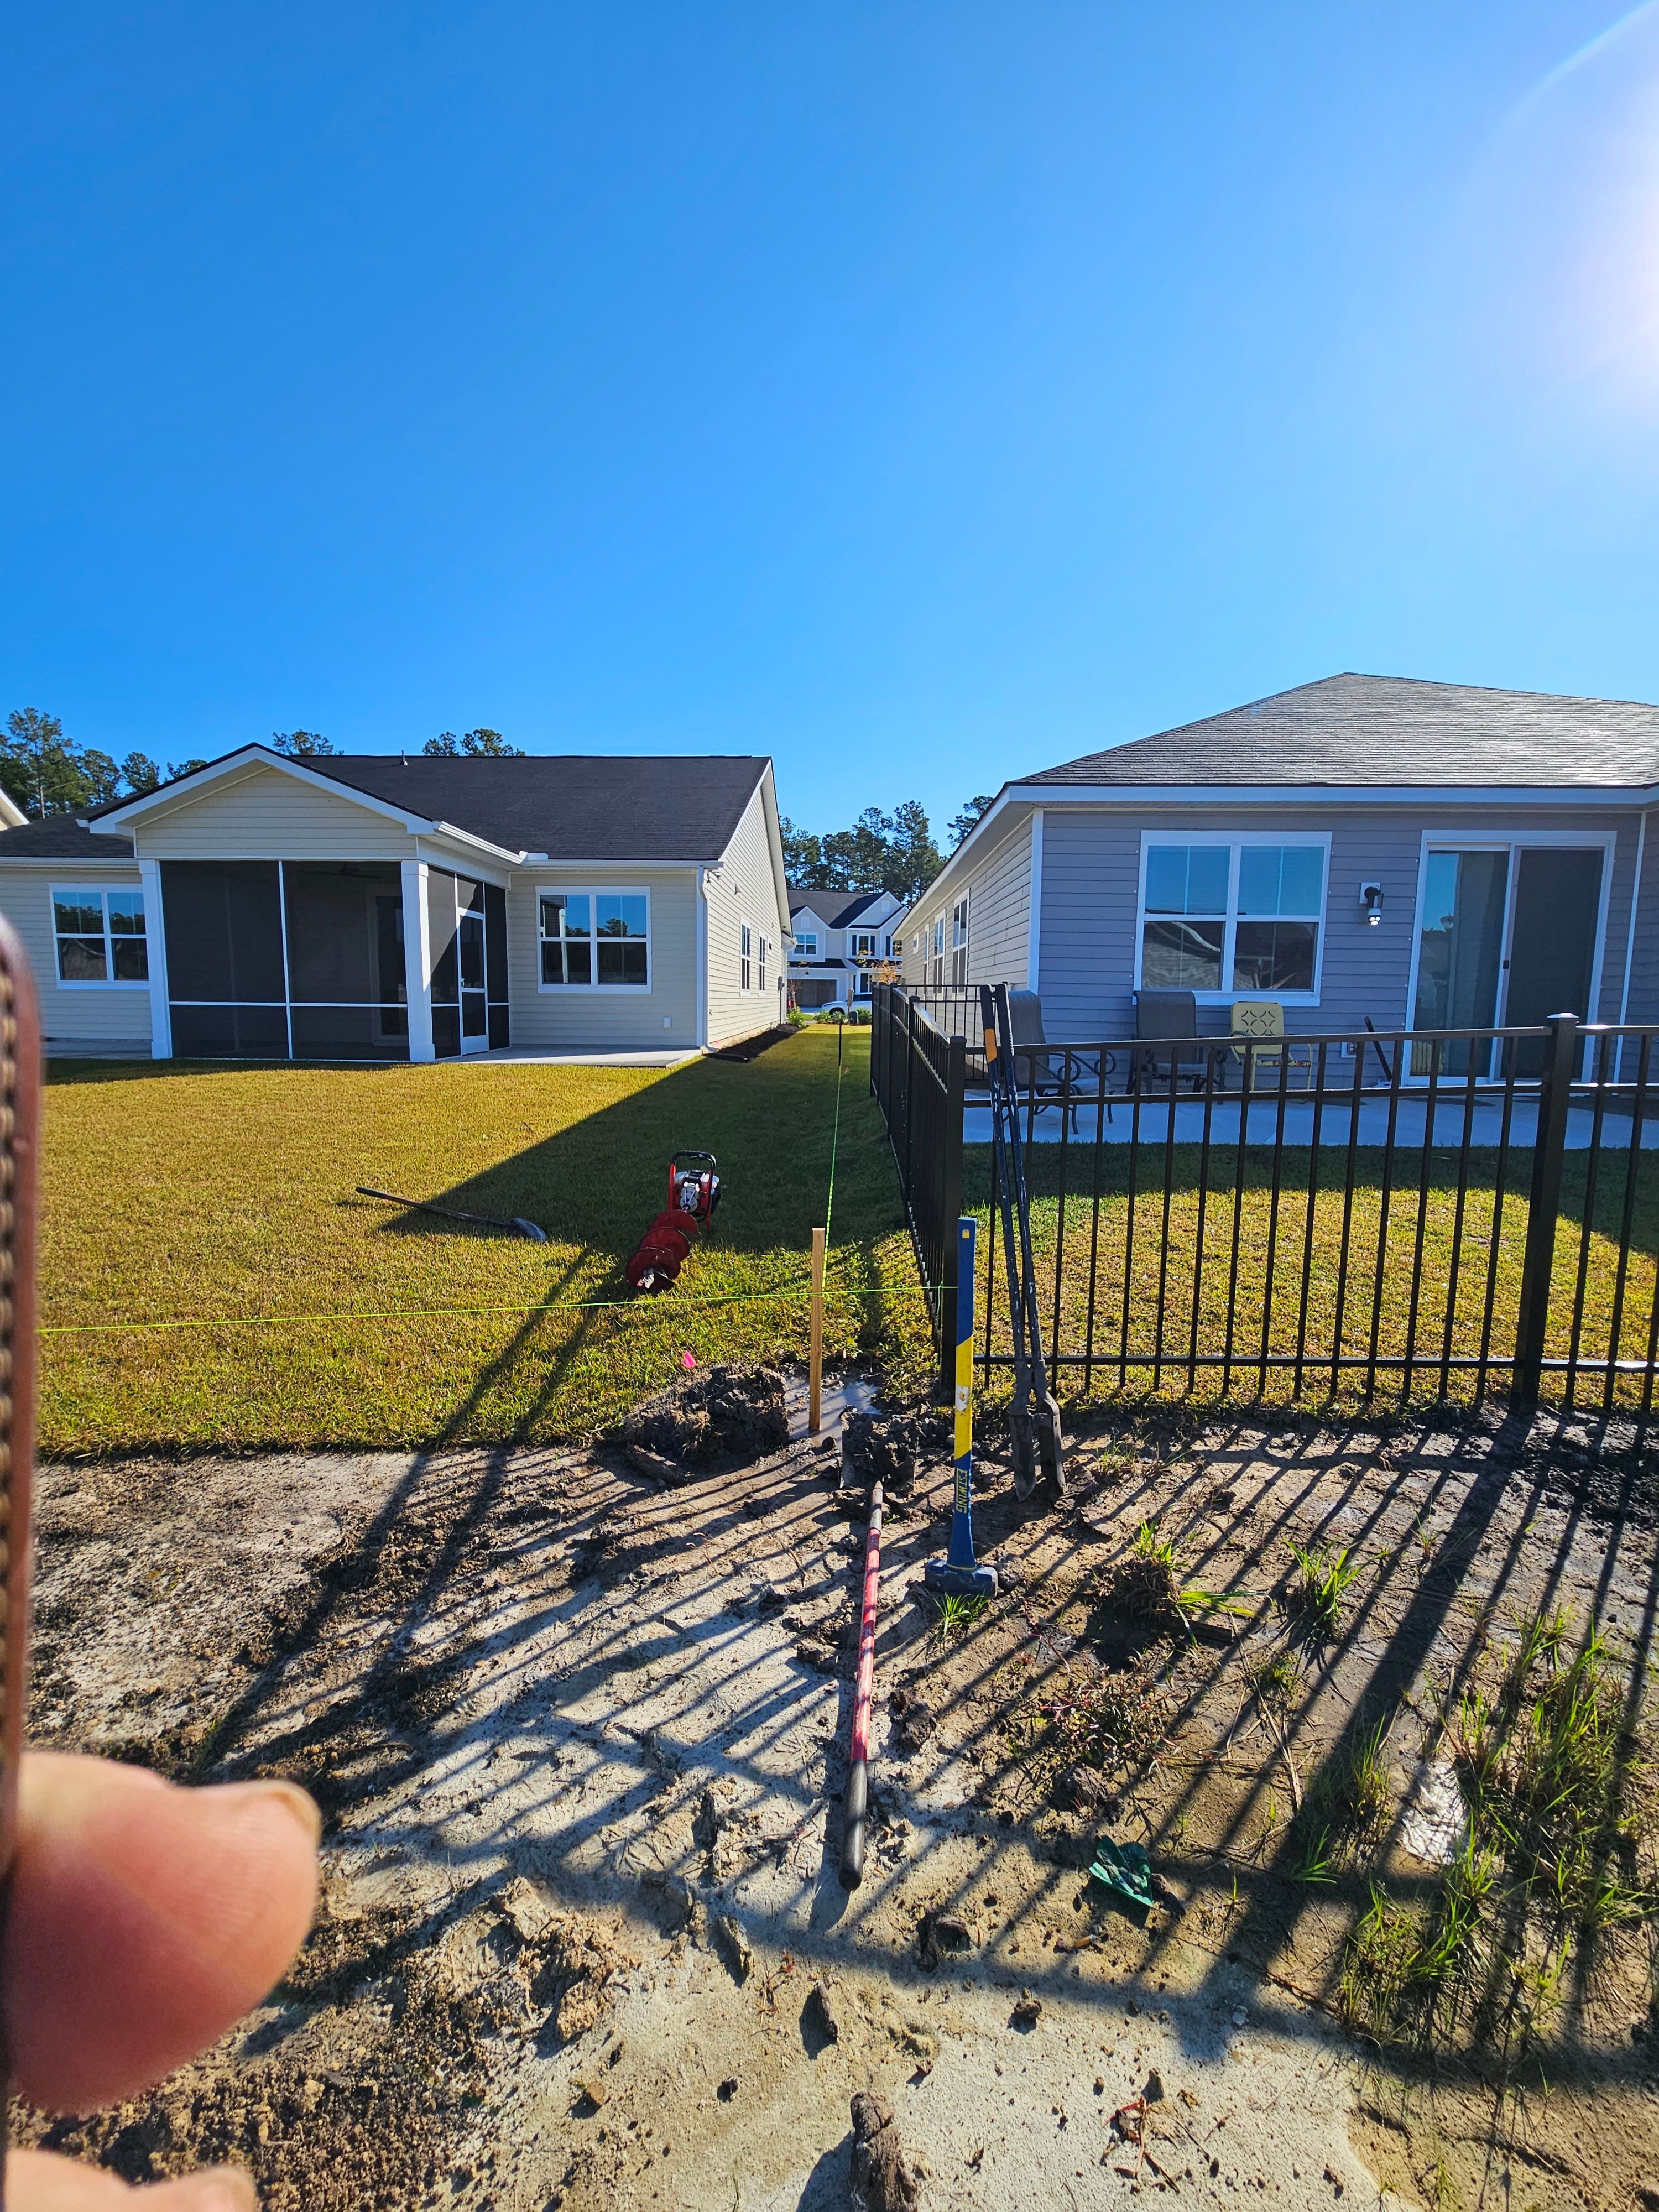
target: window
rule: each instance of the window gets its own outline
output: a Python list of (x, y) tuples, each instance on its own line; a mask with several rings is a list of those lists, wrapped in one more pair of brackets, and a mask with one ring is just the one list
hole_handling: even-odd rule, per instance
[(769, 946), (769, 939), (763, 933), (758, 939), (757, 969), (757, 988), (763, 994), (766, 993)]
[(861, 969), (855, 971), (851, 994), (854, 999), (867, 1000), (872, 996), (871, 979), (868, 971)]
[(58, 981), (67, 985), (147, 985), (149, 977), (143, 896), (140, 889), (53, 888), (52, 896)]
[(818, 940), (816, 932), (797, 932), (794, 937), (794, 949), (796, 957), (805, 959), (815, 959), (817, 954)]
[(582, 988), (607, 989), (649, 988), (649, 894), (643, 890), (541, 890), (538, 894), (541, 989)]
[(1138, 986), (1151, 988), (1192, 989), (1194, 993), (1312, 998), (1317, 989), (1328, 845), (1318, 841), (1147, 842), (1145, 851)]
[(965, 895), (953, 908), (951, 921), (951, 982), (954, 987), (965, 987), (968, 981), (968, 900)]
[(751, 990), (752, 944), (751, 926), (745, 921), (740, 923), (739, 945), (739, 986), (741, 993), (748, 993)]
[(854, 958), (875, 957), (878, 940), (877, 933), (867, 931), (855, 931), (850, 933), (849, 951)]
[(944, 981), (945, 920), (942, 915), (933, 921), (931, 933), (932, 951), (930, 981), (934, 988), (942, 988)]

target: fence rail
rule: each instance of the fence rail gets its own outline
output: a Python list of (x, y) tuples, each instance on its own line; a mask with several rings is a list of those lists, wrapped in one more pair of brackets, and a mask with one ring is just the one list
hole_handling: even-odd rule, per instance
[[(1659, 1366), (1659, 1028), (1586, 1025), (1563, 1015), (1540, 1029), (1050, 1043), (1015, 1053), (1045, 1334), (1058, 1374), (1073, 1392), (1286, 1387), (1291, 1397), (1358, 1389), (1479, 1399), (1492, 1395), (1650, 1415)], [(969, 992), (915, 994), (890, 985), (875, 991), (871, 1079), (892, 1141), (945, 1372), (954, 1340), (954, 1293), (942, 1285), (958, 1207), (997, 1205), (978, 1009)], [(1012, 1364), (1005, 1285), (998, 1279), (996, 1239), (982, 1237), (977, 1361), (988, 1376)]]

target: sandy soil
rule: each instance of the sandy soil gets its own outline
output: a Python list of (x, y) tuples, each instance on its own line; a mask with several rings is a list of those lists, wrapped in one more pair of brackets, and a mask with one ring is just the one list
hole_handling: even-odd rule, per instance
[[(834, 1501), (835, 1454), (808, 1444), (665, 1492), (610, 1455), (526, 1450), (58, 1467), (42, 1479), (34, 1735), (198, 1776), (291, 1773), (315, 1790), (328, 1818), (325, 1912), (295, 1972), (219, 2050), (133, 2106), (21, 2128), (144, 2177), (215, 2154), (248, 2161), (272, 2206), (824, 2208), (851, 2203), (849, 2098), (869, 2087), (888, 2097), (925, 2206), (1094, 2206), (1162, 2191), (1206, 2203), (1478, 2204), (1571, 2212), (1658, 2203), (1659, 2128), (1645, 1956), (1623, 1951), (1569, 2003), (1538, 2068), (1498, 2094), (1474, 2069), (1386, 2061), (1344, 2036), (1330, 2007), (1337, 1961), (1370, 1869), (1313, 1888), (1289, 1878), (1290, 1813), (1360, 1716), (1386, 1710), (1399, 1798), (1430, 1735), (1433, 1700), (1495, 1624), (1553, 1595), (1645, 1639), (1655, 1613), (1654, 1482), (1601, 1462), (1589, 1436), (1162, 1426), (1085, 1438), (1075, 1498), (1054, 1516), (1022, 1517), (1003, 1475), (988, 1471), (981, 1545), (1009, 1574), (1006, 1595), (949, 1637), (920, 1589), (919, 1563), (943, 1545), (945, 1474), (925, 1475), (888, 1530), (878, 1678), (878, 1821), (866, 1883), (849, 1899), (835, 1875), (860, 1533)], [(1338, 1643), (1310, 1653), (1282, 1722), (1250, 1686), (1264, 1658), (1285, 1648), (1284, 1539), (1326, 1532), (1362, 1560)], [(1103, 1581), (1147, 1517), (1185, 1540), (1191, 1577), (1241, 1607), (1162, 1639), (1102, 1605)], [(1097, 1834), (1146, 1840), (1166, 1890), (1141, 1926), (1085, 1873)], [(1103, 1704), (1126, 1727), (1121, 1772), (1079, 1781), (1067, 1730)], [(1395, 1840), (1382, 1863), (1406, 1883), (1429, 1875)]]

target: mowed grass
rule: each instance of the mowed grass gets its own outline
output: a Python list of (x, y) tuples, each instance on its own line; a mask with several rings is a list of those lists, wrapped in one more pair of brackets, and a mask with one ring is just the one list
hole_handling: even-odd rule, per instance
[[(408, 1446), (447, 1440), (589, 1438), (694, 1359), (805, 1357), (809, 1232), (825, 1215), (836, 1091), (836, 1036), (828, 1029), (806, 1030), (745, 1065), (705, 1059), (672, 1071), (447, 1063), (436, 1066), (197, 1068), (60, 1064), (50, 1072), (43, 1160), (41, 1446), (49, 1455), (302, 1446)], [(867, 1085), (868, 1033), (847, 1034), (825, 1327), (831, 1353), (877, 1352), (901, 1370), (926, 1369), (926, 1316), (889, 1151)], [(668, 1154), (687, 1146), (716, 1152), (726, 1188), (714, 1230), (664, 1297), (633, 1299), (622, 1267), (665, 1196)], [(544, 1225), (546, 1246), (404, 1212), (354, 1195), (360, 1182)]]
[[(1359, 1152), (1350, 1200), (1344, 1149), (1286, 1148), (1276, 1164), (1270, 1146), (1246, 1147), (1241, 1177), (1237, 1148), (1213, 1146), (1201, 1185), (1199, 1147), (1181, 1144), (1170, 1155), (1166, 1201), (1164, 1146), (1144, 1149), (1132, 1201), (1127, 1146), (1103, 1147), (1097, 1189), (1089, 1148), (1031, 1147), (1032, 1233), (1048, 1346), (1075, 1361), (1059, 1370), (1062, 1397), (1186, 1394), (1190, 1353), (1223, 1363), (1198, 1368), (1196, 1395), (1317, 1400), (1364, 1392), (1366, 1368), (1332, 1364), (1378, 1356), (1377, 1389), (1401, 1393), (1405, 1352), (1417, 1352), (1411, 1395), (1458, 1399), (1472, 1393), (1484, 1341), (1496, 1361), (1491, 1382), (1504, 1388), (1515, 1337), (1528, 1217), (1531, 1150), (1471, 1152), (1460, 1189), (1457, 1153), (1401, 1150), (1385, 1194), (1381, 1150)], [(1585, 1356), (1643, 1361), (1651, 1356), (1659, 1231), (1659, 1153), (1641, 1152), (1634, 1168), (1614, 1133), (1593, 1177), (1586, 1152), (1567, 1153), (1554, 1253), (1547, 1353), (1563, 1358), (1577, 1334)], [(988, 1222), (990, 1150), (975, 1146), (964, 1159), (967, 1196)], [(1006, 1350), (1004, 1262), (998, 1237), (993, 1349)], [(1641, 1397), (1641, 1376), (1620, 1376), (1613, 1402), (1629, 1407)], [(1580, 1379), (1577, 1403), (1597, 1403), (1602, 1379)], [(981, 1232), (981, 1341), (988, 1241)], [(1544, 1396), (1559, 1397), (1563, 1382), (1546, 1373)]]

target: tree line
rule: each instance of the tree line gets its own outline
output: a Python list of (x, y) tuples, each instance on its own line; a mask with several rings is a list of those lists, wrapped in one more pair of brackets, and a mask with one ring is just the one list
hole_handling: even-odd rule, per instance
[[(918, 801), (904, 801), (889, 815), (874, 806), (864, 809), (850, 829), (822, 835), (800, 830), (787, 817), (780, 821), (788, 879), (796, 884), (841, 892), (887, 890), (908, 902), (918, 896), (944, 867), (945, 857), (933, 836), (928, 817)], [(993, 793), (971, 797), (948, 824), (951, 852), (958, 847), (992, 803)]]
[[(0, 786), (30, 819), (85, 811), (125, 798), (141, 796), (208, 764), (204, 758), (192, 757), (163, 766), (140, 750), (133, 750), (118, 761), (110, 752), (80, 744), (64, 734), (60, 718), (31, 707), (10, 713), (0, 748)], [(523, 750), (507, 743), (499, 732), (482, 726), (460, 735), (446, 730), (425, 743), (422, 752), (433, 757), (523, 757)], [(299, 759), (334, 754), (337, 749), (321, 733), (298, 729), (270, 735), (270, 748), (284, 757)]]

